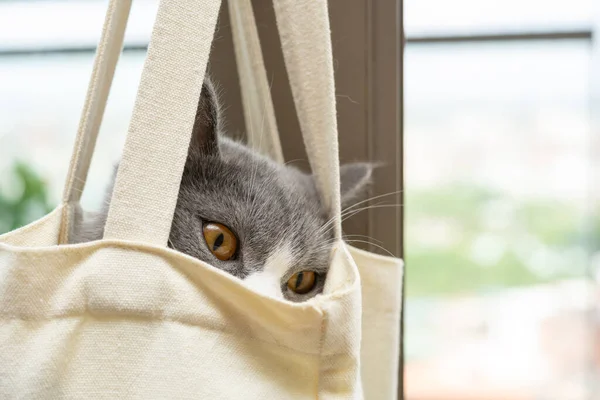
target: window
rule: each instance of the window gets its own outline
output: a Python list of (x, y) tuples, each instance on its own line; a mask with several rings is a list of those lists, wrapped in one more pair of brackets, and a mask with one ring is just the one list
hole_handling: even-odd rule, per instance
[(405, 329), (406, 368), (405, 373), (407, 399), (546, 399), (590, 398), (598, 375), (597, 338), (598, 325), (594, 322), (596, 288), (590, 277), (590, 258), (597, 249), (598, 217), (591, 213), (592, 169), (590, 104), (591, 2), (491, 1), (430, 1), (406, 1), (405, 14), (408, 42), (405, 53), (405, 159), (407, 295)]
[[(91, 0), (78, 2), (62, 1), (48, 1), (0, 2), (0, 117), (0, 175), (4, 180), (2, 196), (9, 205), (26, 197), (22, 174), (18, 167), (25, 165), (33, 174), (44, 182), (47, 189), (46, 208), (54, 206), (59, 200), (92, 66), (95, 48), (101, 30), (106, 5), (104, 1)], [(134, 3), (126, 36), (126, 50), (120, 60), (103, 123), (82, 203), (89, 209), (97, 209), (103, 200), (103, 191), (123, 144), (145, 56), (145, 52), (158, 2), (154, 0), (144, 0)], [(44, 214), (45, 210), (36, 202), (31, 202), (31, 207), (21, 211), (26, 214), (25, 220), (32, 220)], [(15, 221), (6, 217), (0, 231), (5, 231), (15, 227)], [(69, 20), (69, 24), (56, 24), (57, 19)]]

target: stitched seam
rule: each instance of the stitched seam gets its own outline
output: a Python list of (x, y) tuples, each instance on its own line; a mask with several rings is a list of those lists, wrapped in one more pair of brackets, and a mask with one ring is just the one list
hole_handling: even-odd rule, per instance
[(61, 215), (61, 224), (59, 230), (58, 244), (64, 244), (68, 243), (69, 229), (70, 229), (69, 224), (71, 213), (71, 209), (72, 207), (70, 203), (65, 203)]
[(328, 319), (328, 311), (321, 306), (322, 316), (320, 329), (319, 352), (319, 357), (318, 362), (319, 366), (316, 380), (317, 382), (317, 392), (316, 399), (318, 400), (320, 396), (321, 371), (323, 360), (324, 354), (323, 352), (325, 339), (326, 327), (326, 323)]

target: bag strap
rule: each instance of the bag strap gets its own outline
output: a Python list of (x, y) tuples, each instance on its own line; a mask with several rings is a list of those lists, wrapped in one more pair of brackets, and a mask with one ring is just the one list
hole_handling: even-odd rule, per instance
[[(320, 193), (332, 216), (337, 220), (334, 225), (334, 230), (337, 237), (341, 237), (339, 162), (335, 94), (330, 31), (327, 4), (320, 1), (276, 0), (274, 6), (277, 23), (281, 38), (283, 53), (303, 137), (313, 172), (317, 178)], [(257, 45), (245, 54), (245, 65), (241, 66), (239, 52), (236, 47), (236, 53), (242, 90), (252, 94), (244, 103), (245, 108), (250, 109), (247, 103), (251, 102), (253, 107), (263, 107), (260, 115), (266, 120), (275, 120), (273, 105), (266, 79), (266, 72), (260, 47), (257, 40)], [(277, 130), (267, 130), (264, 136), (261, 130), (247, 128), (250, 146), (280, 162), (284, 162)], [(250, 4), (242, 6), (238, 4), (236, 12), (243, 13), (242, 17), (234, 17), (234, 12), (230, 11), (234, 43), (242, 41), (235, 34), (243, 31), (247, 38), (256, 32), (256, 22)], [(253, 73), (265, 77), (265, 79), (258, 79), (250, 85), (244, 85), (243, 72), (247, 75)], [(264, 146), (259, 143), (266, 138), (270, 143)], [(229, 0), (231, 11), (232, 3), (242, 3)], [(250, 73), (243, 69), (254, 68)], [(246, 126), (251, 125), (246, 116)]]
[(274, 0), (273, 4), (278, 28), (280, 34), (284, 58), (299, 121), (311, 167), (316, 178), (318, 187), (323, 203), (334, 220), (333, 227), (336, 238), (341, 240), (341, 215), (339, 159), (335, 88), (331, 39), (327, 2), (311, 0)]
[[(331, 214), (337, 221), (334, 226), (336, 236), (341, 236), (339, 165), (335, 91), (335, 82), (333, 72), (333, 60), (327, 3), (322, 1), (274, 0), (273, 5), (292, 93), (312, 170), (317, 178), (320, 193)], [(267, 129), (251, 129), (247, 126), (262, 126), (255, 121), (258, 116), (267, 121), (275, 121), (275, 113), (267, 81), (265, 68), (252, 7), (248, 0), (240, 1), (229, 0), (234, 43), (243, 96), (248, 139), (250, 146), (280, 162), (284, 161), (277, 127), (271, 128), (267, 122)], [(247, 110), (261, 108), (260, 112), (254, 112), (254, 120), (250, 124)], [(244, 84), (249, 75), (255, 76), (250, 84)], [(243, 53), (245, 47), (248, 51)]]
[(227, 0), (229, 10), (234, 48), (242, 98), (244, 116), (248, 139), (250, 146), (278, 162), (283, 163), (284, 159), (277, 127), (276, 119), (258, 34), (255, 18), (250, 0)]
[(220, 7), (220, 0), (161, 0), (152, 34), (122, 158), (118, 170), (104, 233), (104, 239), (135, 240), (166, 247), (178, 195), (179, 187), (188, 150), (198, 102), (200, 95)]
[[(106, 239), (132, 240), (166, 246), (178, 194), (180, 181), (186, 158), (198, 100), (205, 72), (219, 9), (220, 0), (161, 0), (153, 31), (123, 154), (117, 175), (104, 235)], [(341, 237), (339, 181), (339, 166), (333, 73), (327, 2), (292, 0), (277, 0), (274, 4), (287, 69), (304, 139), (312, 168), (325, 205), (334, 219), (334, 230), (337, 237)], [(98, 127), (118, 55), (122, 46), (122, 32), (114, 27), (125, 27), (124, 10), (129, 10), (130, 2), (125, 6), (120, 0), (111, 0), (100, 47), (108, 48), (97, 56), (98, 72), (103, 65), (106, 71), (93, 73), (85, 109), (90, 109)], [(65, 192), (65, 202), (78, 201), (87, 170), (97, 128), (80, 129)], [(82, 120), (82, 126), (96, 126)]]
[[(162, 0), (160, 6), (120, 167), (117, 175), (104, 235), (105, 239), (137, 240), (166, 247), (182, 173), (187, 154), (192, 127), (218, 11), (218, 2), (205, 0), (179, 0), (175, 6), (173, 0)], [(304, 139), (311, 164), (325, 206), (330, 210), (336, 237), (341, 238), (339, 179), (339, 166), (331, 42), (326, 2), (310, 0), (276, 0), (274, 4), (287, 69)]]
[(68, 223), (70, 219), (70, 204), (79, 202), (84, 189), (93, 152), (96, 142), (117, 63), (122, 49), (125, 31), (131, 7), (131, 0), (110, 0), (94, 62), (91, 76), (82, 112), (71, 159), (63, 192), (62, 203), (65, 205), (60, 233), (60, 243), (67, 243)]

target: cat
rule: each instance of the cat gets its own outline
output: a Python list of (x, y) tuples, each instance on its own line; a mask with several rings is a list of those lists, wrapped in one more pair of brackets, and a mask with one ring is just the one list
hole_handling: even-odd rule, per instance
[[(207, 78), (202, 87), (189, 149), (181, 183), (168, 243), (171, 248), (208, 263), (245, 281), (256, 290), (268, 295), (296, 302), (304, 301), (322, 293), (329, 265), (333, 234), (328, 213), (321, 204), (313, 176), (302, 172), (293, 166), (279, 164), (224, 135), (219, 101), (213, 83)], [(115, 174), (113, 176), (103, 208), (97, 214), (86, 214), (79, 208), (76, 213), (70, 237), (71, 244), (102, 239)], [(340, 168), (342, 207), (346, 206), (362, 197), (371, 178), (373, 165), (369, 163), (350, 163)]]

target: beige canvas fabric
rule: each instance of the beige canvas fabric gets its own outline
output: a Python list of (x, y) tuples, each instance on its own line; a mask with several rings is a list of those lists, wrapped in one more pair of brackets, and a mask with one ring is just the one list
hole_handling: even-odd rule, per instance
[[(399, 259), (377, 255), (347, 245), (347, 247), (358, 268), (361, 280), (363, 306), (362, 327), (361, 368), (365, 399), (396, 399), (399, 373), (399, 362), (401, 338), (400, 321), (402, 302), (403, 262)], [(231, 18), (237, 65), (240, 77), (251, 75), (266, 77), (266, 72), (256, 32), (256, 22), (248, 0), (242, 1), (229, 1), (231, 9), (235, 9), (236, 15)], [(260, 129), (246, 128), (250, 145), (277, 161), (283, 162), (282, 150), (278, 137), (277, 127)], [(247, 79), (240, 79), (242, 92), (255, 103), (254, 107), (261, 107), (263, 120), (275, 120), (274, 110), (267, 81), (256, 79), (249, 84)], [(298, 70), (296, 60), (287, 55), (285, 60), (290, 76), (297, 76)], [(280, 30), (291, 30), (288, 20), (281, 16), (282, 10), (276, 8)], [(322, 76), (310, 69), (310, 64), (303, 66), (301, 70), (309, 77)], [(298, 108), (302, 110), (303, 106), (296, 94), (295, 100)], [(246, 116), (246, 126), (252, 126), (257, 122), (251, 121)], [(242, 41), (245, 36), (252, 45), (245, 46)], [(303, 20), (297, 23), (304, 24), (308, 23)], [(245, 48), (244, 52), (239, 51), (240, 48)], [(302, 7), (301, 2), (297, 2), (298, 6)], [(256, 85), (263, 86), (257, 90)], [(314, 40), (325, 40), (322, 37)], [(303, 82), (302, 76), (297, 79)], [(333, 99), (328, 99), (329, 104)]]
[(230, 16), (236, 63), (240, 82), (244, 115), (249, 143), (252, 147), (270, 155), (273, 159), (279, 162), (284, 162), (275, 115), (265, 68), (256, 24), (252, 7), (251, 0), (233, 0), (227, 1)]
[[(218, 0), (161, 0), (110, 208), (105, 237), (100, 241), (77, 245), (65, 245), (72, 210), (82, 190), (127, 19), (129, 2), (111, 0), (61, 205), (49, 215), (19, 230), (0, 236), (0, 399), (285, 399), (363, 399), (361, 375), (361, 281), (352, 255), (343, 241), (335, 244), (325, 293), (305, 303), (292, 303), (263, 296), (233, 277), (205, 263), (167, 248), (166, 244), (192, 125), (220, 5)], [(339, 222), (339, 180), (335, 125), (325, 127), (336, 114), (331, 82), (325, 100), (311, 100), (317, 87), (302, 87), (297, 78), (295, 90), (300, 116), (314, 171), (318, 174), (322, 194)], [(302, 11), (313, 17), (310, 25), (290, 25), (291, 31), (281, 33), (289, 53), (309, 54), (310, 41), (297, 40), (309, 30), (317, 30), (313, 39), (326, 38), (320, 59), (331, 57), (326, 7), (312, 0), (280, 3), (277, 18)], [(393, 311), (382, 314), (368, 310), (364, 314), (373, 325), (396, 317)], [(317, 107), (326, 107), (326, 118), (315, 121)], [(394, 269), (398, 263), (382, 258), (383, 269)], [(319, 66), (332, 79), (330, 61)]]

